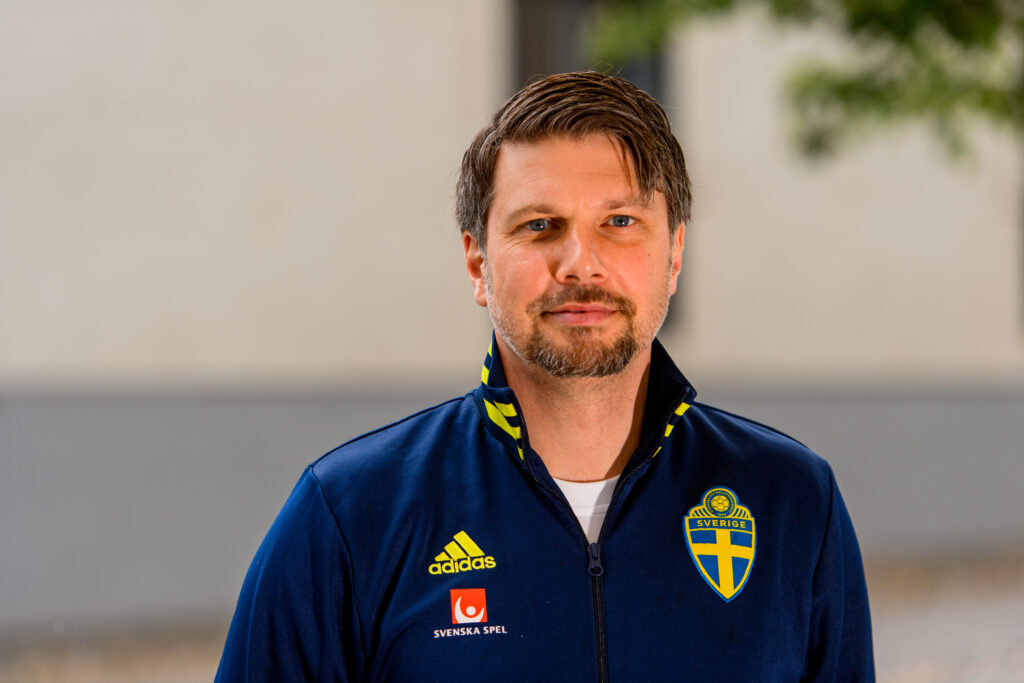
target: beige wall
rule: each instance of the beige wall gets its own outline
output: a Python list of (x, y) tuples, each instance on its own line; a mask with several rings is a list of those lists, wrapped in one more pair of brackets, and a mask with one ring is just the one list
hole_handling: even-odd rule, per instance
[(846, 382), (961, 380), (992, 382), (1024, 379), (1024, 214), (1021, 140), (982, 129), (975, 131), (975, 156), (954, 166), (921, 126), (888, 132), (854, 145), (834, 160), (816, 165), (800, 160), (787, 145), (787, 118), (779, 87), (791, 64), (810, 55), (836, 55), (836, 46), (819, 35), (777, 32), (753, 13), (676, 37), (672, 57), (672, 82), (682, 84), (674, 99), (674, 117), (692, 172), (697, 197), (685, 262), (685, 327), (670, 337), (673, 350), (700, 372), (766, 380), (786, 377), (800, 382), (837, 379)]
[(8, 2), (0, 10), (0, 384), (141, 383), (343, 379), (394, 376), (412, 368), (427, 376), (456, 370), (472, 375), (483, 357), (490, 326), (473, 304), (451, 212), (454, 180), (463, 149), (507, 92), (505, 10), (503, 2), (471, 0), (360, 2), (90, 2)]
[[(0, 385), (394, 381), (409, 372), (418, 381), (474, 375), (490, 327), (472, 302), (450, 209), (461, 151), (510, 88), (508, 6), (499, 0), (285, 2), (91, 2), (10, 2), (0, 9)], [(840, 380), (1024, 377), (1024, 307), (1022, 285), (1021, 146), (1010, 139), (979, 131), (975, 159), (953, 167), (919, 130), (883, 135), (826, 164), (810, 167), (787, 150), (778, 84), (792, 58), (823, 48), (818, 36), (779, 36), (748, 16), (710, 26), (676, 41), (669, 102), (692, 169), (698, 207), (687, 240), (683, 322), (664, 334), (689, 372), (757, 379)]]

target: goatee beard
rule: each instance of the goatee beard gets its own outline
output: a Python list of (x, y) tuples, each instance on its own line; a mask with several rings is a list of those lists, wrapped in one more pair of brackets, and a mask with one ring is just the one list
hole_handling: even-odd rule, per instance
[[(586, 287), (579, 285), (569, 285), (554, 295), (542, 297), (532, 302), (526, 310), (534, 318), (530, 336), (521, 345), (519, 339), (513, 340), (504, 335), (505, 340), (524, 360), (534, 363), (550, 375), (557, 377), (604, 377), (621, 373), (641, 350), (641, 345), (636, 336), (634, 321), (636, 310), (635, 304), (626, 298), (614, 295), (599, 287)], [(610, 305), (625, 319), (626, 328), (619, 337), (609, 344), (600, 344), (592, 340), (595, 330), (590, 327), (564, 327), (564, 333), (568, 338), (568, 346), (560, 345), (542, 333), (538, 322), (543, 313), (569, 303), (591, 303), (598, 302)]]

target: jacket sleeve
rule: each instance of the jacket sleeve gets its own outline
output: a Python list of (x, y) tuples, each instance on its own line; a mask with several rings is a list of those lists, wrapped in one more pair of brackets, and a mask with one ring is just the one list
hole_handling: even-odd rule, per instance
[(343, 538), (313, 470), (306, 469), (258, 550), (245, 579), (229, 631), (216, 678), (216, 682), (266, 681), (361, 680), (363, 672), (359, 629), (351, 582), (351, 567)]
[(875, 680), (869, 605), (861, 556), (853, 526), (834, 477), (830, 472), (831, 498), (825, 535), (812, 586), (811, 640), (809, 644), (808, 667), (803, 680), (818, 682), (863, 682)]

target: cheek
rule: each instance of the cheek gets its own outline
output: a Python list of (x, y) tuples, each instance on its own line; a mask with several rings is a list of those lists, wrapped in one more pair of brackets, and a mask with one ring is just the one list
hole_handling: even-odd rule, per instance
[(643, 284), (646, 294), (652, 301), (664, 298), (673, 294), (675, 290), (675, 280), (672, 276), (673, 272), (671, 252), (653, 250), (649, 254), (642, 271), (644, 279)]
[(537, 289), (543, 290), (549, 286), (550, 272), (546, 260), (542, 254), (520, 252), (508, 255), (503, 260), (500, 266), (500, 279), (510, 291), (520, 290), (525, 292)]
[(653, 283), (662, 281), (665, 262), (663, 253), (656, 250), (651, 249), (630, 257), (622, 258), (618, 264), (617, 271), (628, 285), (637, 290), (648, 289)]

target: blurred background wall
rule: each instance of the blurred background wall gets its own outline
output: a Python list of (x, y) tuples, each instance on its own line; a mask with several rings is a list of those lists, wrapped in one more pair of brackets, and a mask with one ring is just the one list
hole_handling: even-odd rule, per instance
[[(10, 2), (0, 4), (0, 636), (11, 638), (85, 632), (115, 624), (227, 622), (250, 557), (302, 468), (324, 451), (365, 430), (472, 387), (489, 337), (489, 321), (471, 299), (451, 210), (461, 152), (497, 106), (532, 74), (586, 65), (563, 45), (543, 68), (529, 62), (559, 40), (558, 21), (572, 22), (583, 3), (556, 4), (566, 16), (530, 21), (539, 3), (473, 0), (354, 2)], [(842, 49), (815, 31), (782, 32), (751, 12), (672, 36), (656, 69), (626, 71), (664, 101), (686, 152), (695, 190), (695, 216), (687, 232), (682, 289), (662, 338), (703, 399), (789, 431), (833, 462), (868, 558), (950, 558), (1011, 552), (1024, 547), (1019, 498), (1024, 472), (1024, 227), (1021, 141), (981, 126), (971, 130), (974, 154), (954, 164), (919, 127), (883, 133), (826, 163), (809, 163), (790, 149), (778, 83), (792, 59)]]

